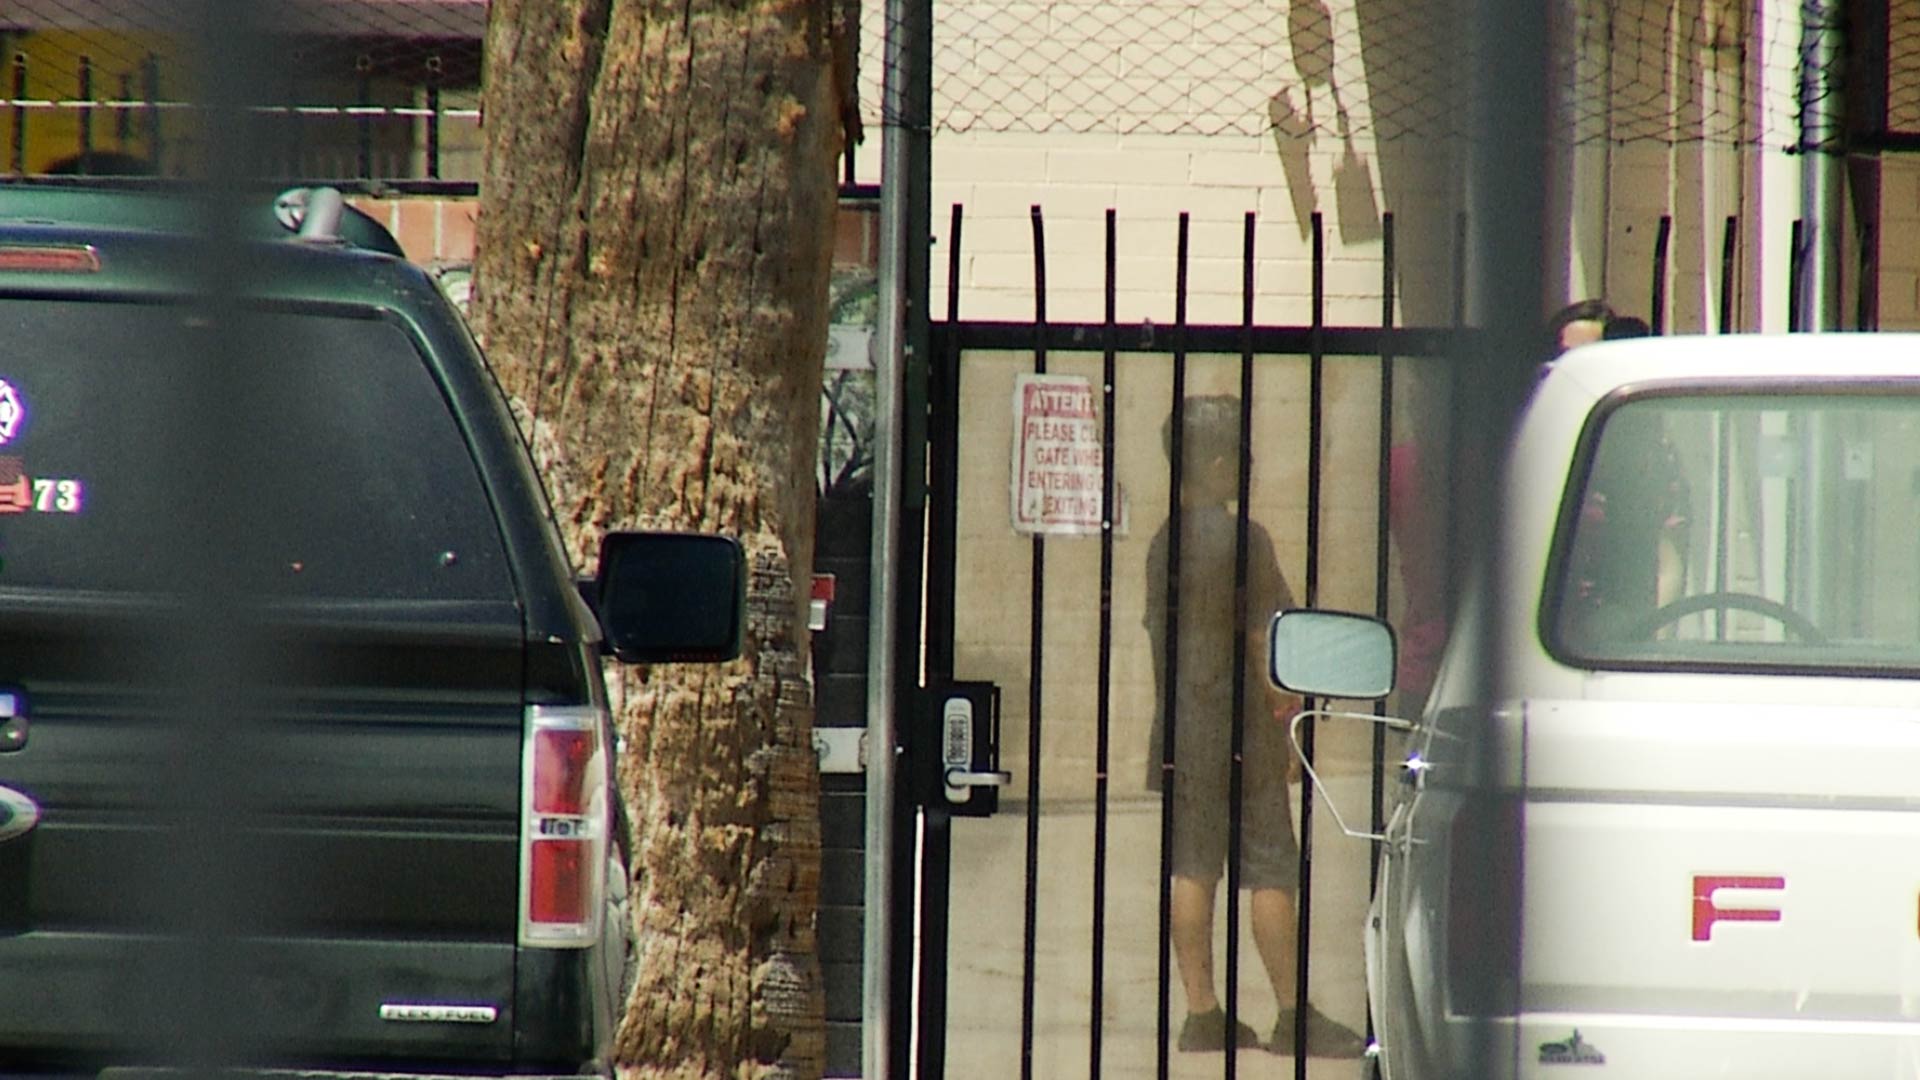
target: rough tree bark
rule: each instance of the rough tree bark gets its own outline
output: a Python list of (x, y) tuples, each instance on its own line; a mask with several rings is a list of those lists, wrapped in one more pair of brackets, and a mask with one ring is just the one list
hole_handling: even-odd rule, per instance
[(820, 831), (802, 610), (810, 568), (819, 395), (840, 130), (830, 71), (830, 0), (494, 0), (486, 43), (485, 152), (474, 311), (476, 329), (509, 394), (536, 423), (543, 468), (577, 565), (587, 566), (604, 530), (626, 527), (720, 531), (743, 539), (752, 572), (745, 657), (724, 667), (662, 666), (611, 680), (626, 745), (619, 772), (635, 835), (633, 881), (640, 970), (615, 1050), (625, 1076), (819, 1076), (825, 1055), (815, 928)]

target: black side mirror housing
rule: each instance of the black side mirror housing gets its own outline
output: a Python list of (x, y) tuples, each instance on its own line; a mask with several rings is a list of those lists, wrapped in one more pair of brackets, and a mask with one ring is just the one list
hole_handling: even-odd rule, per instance
[(597, 574), (591, 586), (591, 603), (600, 621), (607, 650), (620, 661), (632, 663), (717, 662), (738, 658), (742, 648), (746, 575), (743, 548), (729, 536), (682, 533), (614, 532), (603, 537)]

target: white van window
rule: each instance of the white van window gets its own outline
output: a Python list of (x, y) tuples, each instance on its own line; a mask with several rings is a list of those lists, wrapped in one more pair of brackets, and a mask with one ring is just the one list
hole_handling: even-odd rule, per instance
[(1817, 669), (1920, 669), (1920, 396), (1883, 387), (1782, 393), (1664, 394), (1628, 400), (1607, 411), (1584, 451), (1582, 481), (1569, 487), (1542, 621), (1556, 656), (1585, 666)]

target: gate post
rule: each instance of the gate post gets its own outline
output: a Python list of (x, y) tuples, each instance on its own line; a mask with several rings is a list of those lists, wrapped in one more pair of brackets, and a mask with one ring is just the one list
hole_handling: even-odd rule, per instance
[(910, 715), (917, 688), (917, 642), (898, 630), (918, 625), (920, 562), (917, 550), (903, 542), (906, 533), (918, 540), (924, 515), (925, 381), (929, 343), (928, 293), (932, 33), (931, 0), (886, 0), (882, 120), (882, 165), (878, 316), (875, 357), (875, 415), (867, 718), (870, 752), (867, 778), (865, 926), (863, 949), (863, 1078), (877, 1080), (907, 1077), (911, 1031), (912, 922), (913, 880), (894, 871), (913, 862), (913, 835), (895, 824), (909, 819), (895, 768), (901, 743), (900, 716)]

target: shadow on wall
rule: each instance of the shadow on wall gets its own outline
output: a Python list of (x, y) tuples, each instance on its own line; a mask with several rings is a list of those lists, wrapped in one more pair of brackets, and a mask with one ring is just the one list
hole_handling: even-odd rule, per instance
[(1351, 119), (1342, 98), (1334, 60), (1334, 22), (1332, 12), (1322, 0), (1294, 0), (1288, 12), (1288, 36), (1291, 58), (1300, 81), (1296, 87), (1282, 87), (1269, 98), (1268, 118), (1287, 183), (1297, 226), (1303, 242), (1309, 238), (1311, 215), (1321, 209), (1311, 161), (1321, 131), (1315, 115), (1315, 100), (1326, 97), (1334, 109), (1333, 136), (1341, 141), (1341, 156), (1333, 171), (1335, 216), (1343, 243), (1364, 243), (1381, 239), (1381, 211), (1375, 195), (1371, 168), (1355, 147)]
[(1394, 212), (1399, 319), (1403, 326), (1445, 326), (1453, 324), (1458, 296), (1456, 219), (1464, 206), (1458, 169), (1464, 153), (1470, 70), (1463, 39), (1469, 0), (1351, 0), (1368, 103), (1372, 160), (1383, 205)]

